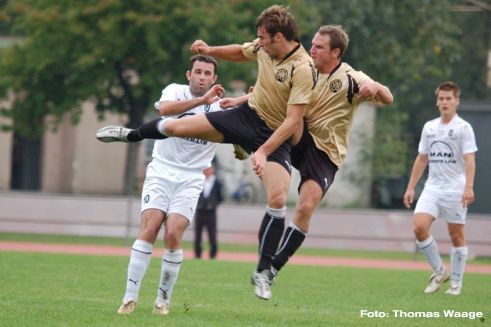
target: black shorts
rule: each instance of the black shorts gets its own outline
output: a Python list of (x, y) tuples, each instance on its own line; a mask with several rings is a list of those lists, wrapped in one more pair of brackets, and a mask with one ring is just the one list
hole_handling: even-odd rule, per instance
[[(254, 152), (263, 144), (267, 141), (274, 131), (268, 127), (262, 119), (257, 115), (256, 111), (252, 110), (246, 102), (237, 108), (220, 111), (206, 113), (207, 118), (214, 128), (223, 134), (224, 138), (223, 143), (236, 144), (240, 145), (249, 153)], [(267, 161), (275, 162), (283, 166), (291, 175), (291, 145), (289, 141), (285, 141), (272, 153), (268, 156)]]
[(322, 190), (324, 196), (327, 191), (332, 184), (338, 168), (330, 159), (326, 153), (317, 148), (314, 141), (305, 124), (302, 137), (298, 144), (293, 147), (291, 153), (293, 166), (300, 172), (301, 180), (298, 187), (298, 192), (305, 181), (312, 180), (319, 184)]

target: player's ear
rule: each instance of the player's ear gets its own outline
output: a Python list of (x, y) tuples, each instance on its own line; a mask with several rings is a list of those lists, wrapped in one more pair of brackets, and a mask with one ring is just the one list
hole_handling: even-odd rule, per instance
[(189, 82), (191, 78), (191, 73), (188, 69), (188, 71), (186, 71), (186, 77)]
[(218, 78), (218, 75), (215, 74), (213, 78), (213, 84), (215, 84)]

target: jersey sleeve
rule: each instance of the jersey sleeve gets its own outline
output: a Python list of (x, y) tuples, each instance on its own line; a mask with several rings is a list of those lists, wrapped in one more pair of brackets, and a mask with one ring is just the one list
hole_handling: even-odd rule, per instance
[(312, 96), (313, 89), (315, 85), (315, 81), (316, 73), (312, 65), (307, 62), (302, 64), (294, 69), (291, 81), (291, 88), (289, 98), (287, 103), (288, 105), (295, 104), (310, 104)]
[(259, 45), (258, 44), (258, 39), (255, 39), (255, 40), (251, 42), (247, 42), (242, 45), (242, 51), (245, 56), (250, 60), (256, 60), (257, 58), (257, 54), (260, 49)]
[(478, 150), (477, 147), (474, 132), (472, 127), (470, 124), (466, 123), (463, 128), (462, 137), (462, 148), (463, 154), (467, 154), (476, 152)]
[(428, 127), (428, 123), (426, 123), (423, 128), (418, 148), (418, 153), (421, 154), (425, 155), (428, 154), (428, 146), (427, 139)]
[(160, 104), (161, 102), (166, 101), (173, 101), (177, 100), (177, 94), (179, 90), (179, 85), (177, 84), (170, 84), (162, 90), (161, 96), (159, 100), (154, 103), (154, 108), (159, 111)]

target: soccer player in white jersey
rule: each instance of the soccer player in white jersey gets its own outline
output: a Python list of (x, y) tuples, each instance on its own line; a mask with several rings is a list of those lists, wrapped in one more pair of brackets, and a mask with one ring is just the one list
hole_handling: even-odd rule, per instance
[[(417, 202), (414, 212), (413, 226), (417, 245), (434, 269), (424, 293), (435, 293), (450, 277), (450, 287), (445, 294), (460, 295), (464, 271), (468, 252), (464, 237), (464, 228), (466, 221), (467, 208), (474, 200), (475, 153), (477, 149), (474, 133), (470, 124), (457, 115), (457, 109), (460, 103), (460, 89), (456, 83), (448, 81), (439, 85), (435, 92), (436, 96), (436, 105), (440, 113), (440, 117), (427, 122), (423, 128), (417, 155), (403, 200), (406, 207), (410, 208), (415, 196), (415, 188), (425, 169), (429, 165), (429, 173), (422, 193)], [(434, 220), (440, 217), (447, 221), (449, 234), (453, 245), (451, 252), (451, 273), (447, 272), (440, 256), (436, 242), (430, 232), (430, 228)]]
[[(117, 312), (121, 314), (129, 314), (133, 312), (138, 301), (141, 284), (150, 261), (154, 242), (163, 223), (165, 227), (164, 238), (165, 247), (162, 259), (161, 274), (153, 313), (168, 315), (173, 288), (177, 280), (183, 257), (181, 242), (184, 231), (193, 218), (199, 196), (202, 190), (204, 178), (203, 170), (210, 165), (215, 153), (216, 144), (192, 138), (170, 138), (155, 141), (151, 162), (148, 166), (142, 193), (140, 232), (132, 247), (128, 269), (126, 289), (122, 304)], [(217, 63), (215, 59), (202, 55), (195, 55), (189, 59), (189, 70), (185, 73), (190, 85), (171, 84), (164, 88), (160, 99), (154, 105), (161, 115), (177, 118), (183, 116), (221, 110), (216, 97), (224, 91), (215, 85)]]

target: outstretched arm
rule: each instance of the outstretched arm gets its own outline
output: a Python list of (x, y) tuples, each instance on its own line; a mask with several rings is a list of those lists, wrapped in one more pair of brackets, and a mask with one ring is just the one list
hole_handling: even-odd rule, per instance
[(221, 100), (220, 101), (220, 105), (222, 109), (227, 109), (231, 108), (236, 107), (247, 101), (250, 97), (252, 93), (248, 93), (234, 98), (226, 97)]
[(202, 40), (197, 40), (193, 42), (190, 48), (192, 52), (215, 57), (223, 60), (230, 61), (243, 61), (250, 60), (244, 54), (242, 50), (242, 46), (238, 44), (234, 44), (222, 46), (210, 46)]
[(207, 104), (211, 104), (217, 101), (224, 94), (224, 90), (222, 86), (217, 84), (212, 86), (203, 96), (194, 98), (188, 100), (172, 101), (161, 101), (159, 105), (159, 111), (161, 116), (178, 115), (198, 106)]

